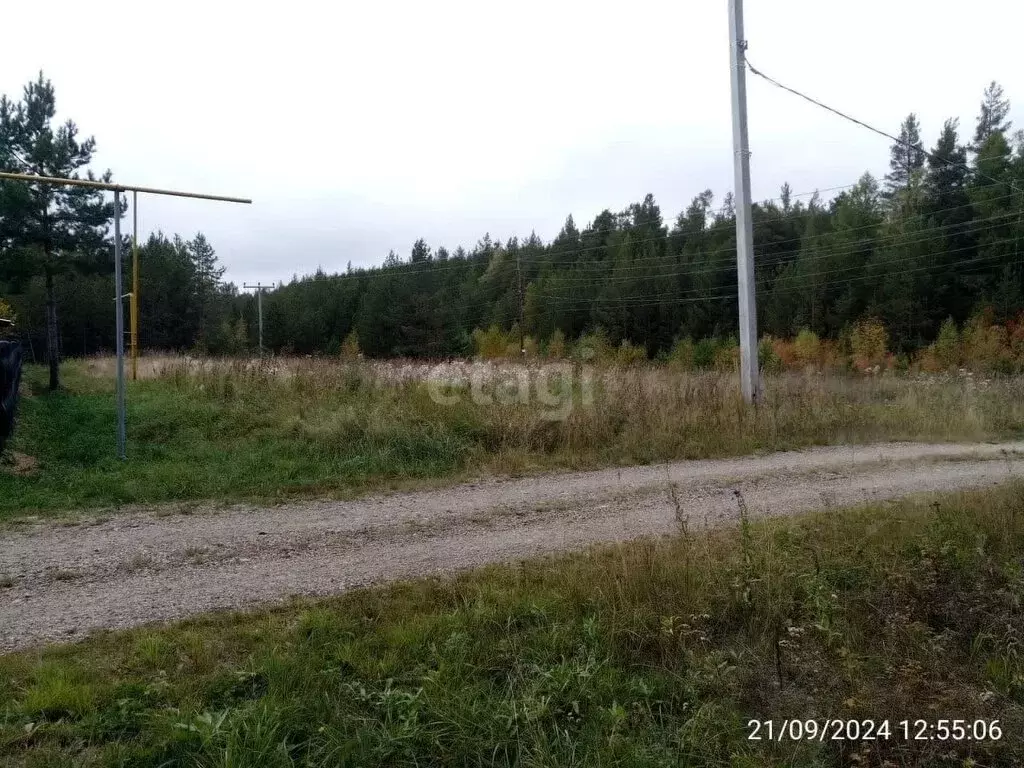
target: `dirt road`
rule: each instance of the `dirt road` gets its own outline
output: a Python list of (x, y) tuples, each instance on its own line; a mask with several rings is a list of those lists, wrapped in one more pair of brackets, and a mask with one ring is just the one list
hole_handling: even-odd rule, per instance
[(51, 640), (73, 640), (99, 628), (118, 628), (216, 610), (271, 603), (297, 595), (325, 595), (365, 584), (578, 548), (594, 543), (668, 533), (676, 529), (676, 508), (668, 490), (672, 486), (691, 527), (712, 524), (737, 517), (736, 489), (742, 493), (752, 514), (780, 514), (924, 492), (957, 490), (996, 484), (1020, 475), (1024, 466), (1024, 443), (969, 445), (903, 444), (826, 448), (756, 457), (688, 462), (477, 483), (441, 490), (365, 498), (357, 501), (303, 503), (264, 509), (240, 506), (194, 510), (188, 513), (163, 509), (123, 513), (109, 519), (38, 523), (0, 532), (0, 650), (11, 650)]

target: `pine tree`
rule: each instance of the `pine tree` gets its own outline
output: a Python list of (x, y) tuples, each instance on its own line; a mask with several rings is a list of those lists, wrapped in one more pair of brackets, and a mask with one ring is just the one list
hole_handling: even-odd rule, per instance
[[(88, 188), (7, 181), (0, 183), (0, 200), (3, 206), (0, 246), (20, 251), (18, 262), (28, 273), (44, 275), (46, 290), (46, 329), (50, 389), (58, 389), (60, 382), (59, 373), (60, 343), (56, 296), (56, 276), (72, 270), (94, 270), (109, 260), (110, 246), (107, 236), (114, 212), (114, 204), (106, 201), (102, 191)], [(56, 102), (53, 85), (40, 73), (38, 79), (25, 87), (22, 100), (15, 104), (4, 98), (0, 107), (0, 161), (5, 169), (35, 175), (76, 179), (81, 178), (80, 170), (91, 164), (96, 145), (94, 138), (79, 140), (77, 125), (69, 120), (55, 129)], [(97, 180), (92, 171), (87, 169), (85, 179)], [(100, 179), (108, 182), (112, 175), (107, 171)]]
[(411, 253), (410, 263), (416, 263), (427, 262), (432, 260), (431, 250), (423, 238), (419, 238), (414, 244)]
[(989, 139), (996, 133), (1006, 134), (1012, 126), (1012, 122), (1006, 119), (1010, 110), (1010, 102), (1004, 96), (1003, 88), (996, 81), (992, 81), (984, 92), (972, 147), (972, 151), (979, 152)]
[(780, 190), (780, 195), (779, 199), (782, 204), (782, 209), (784, 213), (789, 214), (791, 210), (791, 201), (792, 193), (790, 184), (785, 181)]
[(718, 218), (723, 219), (733, 219), (735, 216), (735, 200), (734, 195), (731, 191), (727, 193), (723, 199), (722, 205), (718, 213)]

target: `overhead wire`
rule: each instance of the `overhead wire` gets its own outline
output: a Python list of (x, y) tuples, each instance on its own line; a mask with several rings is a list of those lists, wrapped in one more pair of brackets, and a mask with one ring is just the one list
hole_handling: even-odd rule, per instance
[[(814, 277), (825, 277), (860, 270), (871, 271), (877, 265), (870, 262), (813, 272), (806, 272), (777, 278), (777, 282)], [(890, 258), (886, 261), (891, 264), (898, 264), (918, 261), (929, 258), (929, 254), (916, 255)], [(684, 295), (700, 292), (704, 289), (685, 289), (681, 291), (666, 292), (657, 296), (668, 298), (673, 296)], [(960, 248), (944, 250), (943, 255), (974, 250), (974, 244)], [(992, 241), (989, 245), (1009, 244), (1016, 241), (1014, 237)], [(934, 266), (947, 268), (957, 265), (961, 262), (934, 262)], [(628, 300), (629, 297), (618, 297), (604, 298), (599, 295), (593, 298), (597, 301), (618, 300)], [(548, 298), (566, 298), (547, 294), (542, 295)], [(1002, 258), (1006, 254), (996, 254), (993, 258)], [(692, 274), (701, 274), (699, 271)]]
[[(615, 267), (612, 276), (604, 275), (597, 280), (573, 278), (560, 281), (555, 287), (580, 285), (595, 286), (601, 284), (706, 274), (723, 270), (715, 264), (731, 262), (731, 255), (719, 260), (703, 258), (700, 264), (702, 269), (650, 274), (648, 262), (662, 262), (665, 268), (679, 267), (678, 254), (666, 253), (632, 259), (628, 264)], [(935, 161), (973, 173), (998, 184), (1004, 184), (1015, 192), (986, 202), (994, 202), (1015, 196), (1021, 192), (1012, 182), (996, 179), (975, 168), (939, 156), (828, 105), (774, 79), (752, 65), (747, 59), (747, 65), (752, 73), (779, 88)], [(841, 250), (834, 249), (809, 257), (803, 257), (803, 261), (823, 260), (869, 252), (894, 245), (907, 246), (932, 241), (944, 236), (935, 234), (914, 240), (905, 240), (900, 232), (880, 238), (874, 236), (870, 243)], [(917, 234), (930, 233), (961, 227), (972, 236), (1004, 225), (995, 222), (986, 228), (977, 225), (1018, 216), (1016, 212), (965, 222), (956, 222), (918, 230)], [(718, 296), (705, 295), (688, 298), (693, 291), (674, 291), (664, 295), (664, 300), (692, 302), (720, 299), (736, 299), (734, 291)], [(397, 277), (455, 269), (465, 269), (465, 264), (440, 265), (432, 263), (420, 269), (403, 269), (401, 264), (394, 270)], [(815, 272), (803, 273), (800, 277), (833, 276), (850, 271), (871, 268), (869, 263)], [(629, 240), (629, 245), (635, 246), (647, 242), (666, 242), (674, 233), (662, 224), (657, 235), (647, 238)], [(650, 221), (629, 225), (616, 222), (616, 227), (606, 231), (608, 235), (651, 227)], [(335, 276), (341, 278), (378, 276), (389, 271), (391, 267), (380, 267), (364, 271)], [(661, 296), (615, 297), (614, 301), (631, 301), (633, 306), (643, 306), (652, 299), (660, 299), (655, 303), (662, 304)], [(569, 255), (576, 257), (583, 253), (608, 249), (607, 242), (569, 249)], [(809, 192), (788, 194), (789, 199), (852, 188), (857, 183)], [(520, 255), (519, 259), (528, 263), (549, 263), (555, 260), (550, 253), (541, 255)], [(841, 230), (844, 235), (859, 231), (875, 230), (884, 224), (880, 221)], [(950, 266), (946, 263), (937, 263), (914, 269), (885, 273), (891, 276)], [(979, 265), (993, 259), (1004, 258), (1002, 254), (958, 262), (962, 266)], [(813, 209), (804, 209), (787, 216), (773, 218), (769, 224), (792, 218), (801, 218), (813, 213)], [(829, 287), (877, 277), (870, 274), (846, 279), (829, 281)], [(578, 301), (574, 296), (535, 294), (544, 299), (571, 303)], [(769, 245), (773, 248), (792, 242), (802, 242), (808, 237), (805, 233), (798, 237), (772, 241)], [(973, 200), (960, 205), (928, 212), (932, 215), (975, 206)], [(583, 261), (584, 270), (593, 267), (608, 270), (607, 261)], [(735, 253), (735, 245), (706, 252), (703, 256)], [(922, 254), (898, 258), (889, 258), (889, 264), (921, 260)], [(647, 273), (637, 276), (619, 274), (624, 269), (645, 269)], [(782, 293), (803, 288), (788, 288), (775, 285), (772, 293)], [(581, 234), (594, 236), (603, 232), (592, 229), (593, 222)], [(990, 242), (988, 246), (1018, 241), (1017, 237)], [(943, 254), (962, 252), (976, 247), (972, 245), (947, 251)], [(609, 300), (594, 297), (582, 299), (587, 304)], [(470, 310), (484, 305), (493, 306), (492, 302), (463, 307)], [(764, 199), (764, 204), (785, 198), (781, 197)]]
[[(678, 262), (678, 255), (673, 255), (674, 263), (662, 265), (668, 268), (679, 270), (671, 272), (651, 272), (651, 267), (642, 267), (642, 274), (620, 276), (620, 271), (628, 271), (634, 267), (635, 262), (611, 268), (610, 275), (604, 275), (596, 280), (592, 278), (562, 278), (558, 280), (559, 285), (586, 285), (594, 283), (623, 282), (654, 278), (663, 278), (721, 271), (734, 265), (734, 259), (728, 256), (720, 259), (701, 259), (697, 264), (701, 269), (694, 269)], [(949, 235), (946, 231), (961, 225), (955, 223), (918, 230), (912, 234), (940, 233), (908, 239), (904, 233), (899, 233), (873, 238), (864, 245), (849, 244), (850, 247), (826, 250), (823, 254), (799, 257), (806, 262), (869, 252), (895, 246), (906, 246), (937, 240)], [(967, 234), (974, 235), (1011, 224), (1008, 220), (1018, 217), (1018, 212), (1011, 212), (973, 221)], [(703, 255), (735, 252), (735, 246), (706, 251)], [(994, 222), (985, 227), (976, 226), (988, 222)]]
[(931, 152), (852, 116), (822, 102), (769, 76), (751, 64), (748, 57), (745, 57), (746, 66), (754, 75), (785, 91), (857, 125), (938, 162), (976, 174), (996, 184), (1005, 184), (1020, 194), (1020, 190), (1010, 181), (997, 179), (985, 173), (977, 167), (973, 168), (966, 164), (953, 161)]
[[(604, 234), (612, 235), (618, 233), (651, 228), (651, 223), (625, 224), (617, 222), (613, 228), (606, 230), (593, 229), (593, 220), (584, 229), (579, 231), (580, 236)], [(395, 265), (377, 265), (360, 269), (355, 272), (330, 274), (327, 278), (360, 277), (391, 269), (399, 269), (410, 266), (413, 262), (400, 262)], [(791, 194), (789, 198), (806, 197), (818, 194), (849, 189), (857, 186), (858, 182)], [(417, 271), (407, 270), (403, 274), (415, 274), (460, 268), (461, 264), (443, 265), (437, 260), (433, 260)], [(663, 222), (658, 228), (664, 230), (655, 236), (632, 241), (633, 244), (659, 241), (675, 233)], [(806, 217), (811, 211), (805, 207), (803, 210), (772, 218), (774, 222), (787, 221)], [(605, 243), (574, 249), (574, 253), (583, 253), (597, 251), (607, 247)], [(524, 255), (522, 260), (542, 263), (549, 260), (549, 256), (536, 256)], [(784, 200), (781, 196), (769, 198), (764, 198), (755, 202), (754, 206), (762, 206), (767, 203)], [(546, 243), (541, 244), (550, 249), (556, 238)], [(497, 239), (493, 244), (497, 247), (506, 247)], [(708, 214), (715, 218), (721, 215), (721, 208), (716, 214)], [(300, 280), (314, 277), (314, 275), (304, 275)], [(620, 216), (629, 210), (612, 215)], [(456, 260), (449, 256), (449, 261)], [(520, 247), (524, 247), (522, 240)]]
[[(1010, 181), (996, 179), (964, 163), (957, 163), (928, 151), (814, 98), (771, 77), (753, 65), (746, 56), (746, 65), (753, 74), (771, 84), (816, 106), (936, 161), (981, 176), (999, 184), (1007, 184), (1015, 193), (988, 201), (993, 202), (1020, 194), (1020, 190)], [(331, 275), (330, 278), (363, 278), (378, 275), (391, 269), (404, 276), (438, 272), (453, 269), (463, 269), (465, 264), (440, 265), (433, 261), (419, 269), (403, 269), (408, 263), (392, 266), (373, 267), (356, 272)], [(858, 182), (800, 193), (789, 193), (789, 199), (854, 188)], [(661, 242), (675, 233), (661, 225), (664, 230), (653, 237), (630, 241), (633, 245), (649, 242)], [(642, 264), (648, 261), (666, 261), (675, 259), (675, 254), (660, 254), (631, 260), (631, 264)], [(609, 234), (651, 227), (649, 222), (633, 225), (618, 224)], [(551, 254), (537, 256), (521, 254), (520, 259), (529, 263), (545, 263), (551, 261)], [(608, 247), (606, 242), (571, 250), (573, 255), (601, 250)], [(805, 209), (793, 214), (775, 218), (774, 222), (807, 216), (809, 211)], [(805, 235), (771, 242), (773, 248), (787, 243), (803, 241)], [(928, 213), (933, 214), (974, 206), (973, 201), (958, 206)], [(847, 232), (876, 228), (879, 224), (869, 224), (862, 227), (843, 230)], [(584, 268), (607, 266), (596, 262), (583, 262)], [(766, 198), (760, 203), (766, 203), (784, 200), (782, 196)], [(712, 253), (727, 253), (734, 250), (734, 246), (721, 249)], [(596, 234), (594, 229), (585, 229), (583, 233)]]
[[(673, 291), (657, 294), (639, 294), (623, 297), (611, 297), (598, 295), (584, 296), (563, 296), (547, 294), (536, 294), (537, 298), (558, 302), (561, 310), (600, 306), (670, 306), (677, 303), (688, 304), (719, 300), (737, 301), (737, 294), (733, 289), (717, 294), (707, 289), (698, 288)], [(1004, 258), (1006, 254), (994, 254), (947, 262), (936, 262), (904, 270), (884, 272), (886, 277), (925, 272), (938, 269), (954, 267), (962, 268), (985, 267)], [(802, 274), (800, 277), (826, 277), (858, 270), (867, 270), (868, 274), (827, 281), (813, 288), (829, 289), (866, 280), (878, 280), (879, 274), (870, 269), (870, 263), (843, 268)], [(809, 289), (805, 286), (781, 286), (777, 283), (766, 292), (759, 289), (760, 293), (775, 296), (803, 292)], [(890, 259), (890, 263), (907, 263), (927, 259), (928, 255)], [(990, 242), (990, 246), (1011, 244), (1015, 242), (1015, 238), (1009, 237)], [(466, 309), (490, 308), (494, 302), (480, 302), (468, 305)], [(944, 252), (945, 254), (969, 251), (973, 249), (973, 245)]]
[[(737, 301), (737, 296), (734, 290), (717, 294), (705, 292), (697, 296), (680, 295), (676, 293), (650, 296), (629, 297), (623, 306), (671, 306), (677, 303), (695, 303), (720, 300)], [(982, 256), (961, 260), (952, 264), (934, 263), (908, 269), (885, 273), (886, 277), (891, 277), (922, 272), (954, 266), (964, 269), (981, 266), (988, 267), (994, 262), (1004, 258), (1006, 254), (993, 254), (988, 256)], [(837, 280), (829, 281), (825, 288), (832, 288), (868, 280), (878, 280), (878, 274), (867, 274)], [(775, 287), (766, 292), (770, 295), (785, 295), (807, 291), (807, 287), (803, 286)], [(608, 304), (610, 300), (597, 297), (580, 300), (580, 305), (591, 305)], [(1007, 238), (992, 244), (1008, 244), (1014, 242), (1014, 238)], [(561, 301), (563, 297), (549, 297)], [(573, 306), (571, 302), (566, 306)]]
[[(433, 273), (466, 268), (466, 264), (473, 256), (469, 255), (464, 259), (448, 259), (453, 263), (434, 261), (426, 262), (420, 267), (412, 268), (412, 262), (404, 262), (394, 266), (382, 266), (372, 267), (350, 273), (339, 273), (327, 275), (327, 279), (355, 279), (373, 277), (389, 273), (404, 276)], [(631, 264), (643, 264), (658, 261), (677, 260), (677, 254), (662, 254), (631, 259)], [(572, 256), (604, 250), (610, 247), (607, 242), (593, 245), (576, 247), (569, 252)], [(665, 242), (675, 233), (670, 231), (651, 237), (630, 240), (631, 245), (653, 242)], [(522, 261), (527, 264), (544, 264), (552, 262), (552, 254), (539, 255), (521, 255)], [(967, 202), (959, 205), (927, 212), (931, 216), (974, 207), (977, 203)], [(607, 262), (595, 260), (578, 262), (576, 268), (602, 270), (607, 268)], [(879, 222), (841, 229), (843, 234), (872, 230), (882, 226), (883, 222)], [(802, 242), (806, 237), (806, 233), (797, 237), (771, 241), (770, 246), (776, 248), (785, 244)], [(735, 253), (735, 245), (730, 245), (706, 253), (712, 255)], [(1014, 192), (985, 201), (990, 204), (1017, 197)], [(798, 217), (794, 216), (772, 218), (771, 224)], [(944, 225), (950, 227), (963, 226), (969, 229), (972, 222)], [(622, 229), (609, 230), (609, 234), (626, 231)], [(820, 233), (824, 235), (838, 230), (831, 229)], [(299, 279), (307, 279), (313, 276), (306, 276)], [(585, 229), (581, 236), (589, 232)], [(551, 243), (544, 247), (551, 248)], [(589, 230), (591, 235), (596, 232)]]

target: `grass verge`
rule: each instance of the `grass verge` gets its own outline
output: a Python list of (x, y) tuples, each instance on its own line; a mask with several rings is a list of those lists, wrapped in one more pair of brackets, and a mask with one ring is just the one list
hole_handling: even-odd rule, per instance
[[(763, 521), (654, 541), (593, 549), (587, 553), (471, 572), (451, 580), (428, 580), (354, 592), (335, 599), (258, 613), (216, 616), (162, 628), (101, 635), (78, 645), (0, 656), (0, 759), (17, 765), (380, 766), (516, 765), (521, 766), (675, 766), (1020, 765), (1024, 758), (1024, 660), (1020, 651), (1024, 626), (1024, 485), (996, 490)], [(893, 722), (888, 740), (750, 741), (748, 720), (830, 718)], [(921, 741), (904, 738), (896, 722), (916, 719), (1000, 722), (1001, 740)]]
[(12, 449), (28, 457), (29, 472), (0, 468), (0, 519), (36, 512), (169, 501), (222, 500), (278, 501), (296, 497), (351, 495), (366, 490), (407, 487), (486, 473), (518, 473), (550, 468), (577, 468), (742, 454), (821, 444), (886, 440), (980, 440), (1015, 436), (1024, 431), (1024, 378), (975, 383), (970, 379), (851, 378), (788, 374), (767, 378), (763, 405), (754, 413), (743, 405), (733, 375), (674, 373), (666, 368), (602, 369), (595, 372), (592, 402), (585, 402), (577, 380), (544, 404), (531, 394), (526, 403), (499, 393), (523, 368), (497, 373), (476, 398), (467, 389), (440, 403), (422, 379), (404, 379), (394, 370), (381, 375), (381, 366), (297, 363), (284, 374), (272, 368), (230, 363), (195, 371), (173, 366), (129, 386), (128, 433), (130, 460), (122, 463), (114, 457), (115, 414), (110, 377), (96, 375), (93, 360), (65, 364), (66, 390), (47, 393), (43, 368), (26, 369), (20, 420)]

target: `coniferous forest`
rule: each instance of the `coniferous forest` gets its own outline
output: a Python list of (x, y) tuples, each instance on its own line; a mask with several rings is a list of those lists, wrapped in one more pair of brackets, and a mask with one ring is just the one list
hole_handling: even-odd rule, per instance
[[(483, 236), (473, 245), (450, 250), (417, 240), (407, 256), (391, 252), (378, 267), (297, 277), (264, 294), (265, 346), (277, 353), (337, 354), (347, 339), (368, 356), (450, 357), (474, 352), (474, 330), (494, 328), (541, 345), (598, 331), (614, 346), (627, 341), (654, 357), (667, 353), (679, 339), (728, 338), (736, 334), (735, 220), (732, 195), (704, 190), (678, 215), (665, 214), (651, 195), (621, 211), (603, 210), (586, 223), (567, 218), (555, 239)], [(921, 136), (940, 127), (920, 125), (914, 113), (905, 118), (883, 179), (867, 173), (853, 186), (796, 197), (785, 184), (776, 197), (753, 206), (759, 333), (790, 338), (803, 330), (835, 340), (869, 317), (887, 330), (889, 349), (909, 354), (932, 342), (949, 317), (959, 326), (981, 311), (998, 323), (1011, 322), (1024, 308), (1024, 132), (1012, 130), (1007, 97), (994, 81), (984, 91), (976, 125), (963, 129), (955, 118), (946, 121), (928, 147)], [(114, 348), (109, 225), (114, 210), (93, 195), (21, 188), (0, 182), (0, 295), (17, 315), (19, 332), (37, 358), (45, 357), (48, 306), (52, 306), (60, 354), (70, 357)], [(256, 301), (227, 282), (212, 245), (200, 234), (189, 239), (154, 234), (141, 247), (141, 344), (148, 349), (243, 353), (257, 348)], [(51, 128), (55, 101), (52, 85), (41, 77), (19, 98), (0, 102), (0, 166), (8, 170), (68, 175), (91, 162), (95, 141), (79, 139), (73, 123)], [(323, 253), (322, 263), (345, 263), (364, 254)]]

